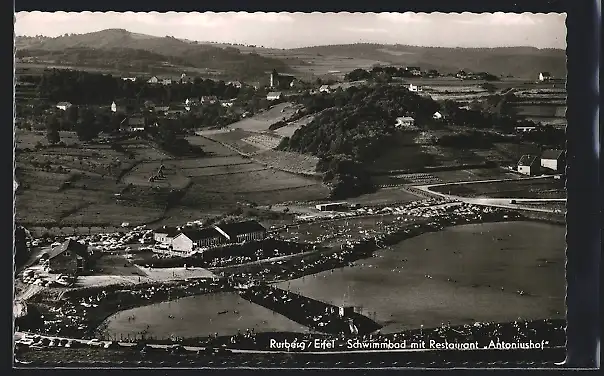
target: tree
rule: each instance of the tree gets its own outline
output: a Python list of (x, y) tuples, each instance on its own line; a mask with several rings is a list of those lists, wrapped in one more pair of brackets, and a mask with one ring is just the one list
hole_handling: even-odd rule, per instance
[(47, 122), (46, 137), (49, 143), (53, 145), (59, 143), (60, 141), (60, 133), (59, 135), (60, 124), (58, 118), (55, 116), (50, 117)]
[(80, 141), (90, 141), (98, 136), (99, 130), (95, 121), (95, 117), (91, 110), (84, 107), (80, 112), (79, 116), (79, 120), (76, 126), (76, 133)]

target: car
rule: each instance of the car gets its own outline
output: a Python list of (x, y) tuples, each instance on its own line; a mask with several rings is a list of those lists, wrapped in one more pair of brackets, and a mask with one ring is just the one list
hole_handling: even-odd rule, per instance
[(510, 204), (517, 204), (517, 201), (513, 199), (511, 201), (510, 199)]

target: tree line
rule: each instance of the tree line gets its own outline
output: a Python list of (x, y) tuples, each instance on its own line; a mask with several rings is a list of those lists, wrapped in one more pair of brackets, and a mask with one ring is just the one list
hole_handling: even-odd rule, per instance
[(142, 103), (146, 99), (158, 104), (174, 102), (183, 102), (189, 98), (198, 98), (202, 96), (215, 96), (220, 99), (227, 99), (236, 98), (239, 94), (240, 89), (223, 81), (216, 81), (197, 77), (190, 81), (179, 83), (178, 79), (174, 85), (150, 85), (146, 79), (139, 78), (135, 81), (127, 80), (112, 75), (80, 71), (58, 70), (47, 70), (40, 76), (21, 77), (23, 81), (36, 83), (40, 97), (55, 102), (66, 101), (78, 105), (93, 105), (110, 104), (115, 100), (128, 100)]

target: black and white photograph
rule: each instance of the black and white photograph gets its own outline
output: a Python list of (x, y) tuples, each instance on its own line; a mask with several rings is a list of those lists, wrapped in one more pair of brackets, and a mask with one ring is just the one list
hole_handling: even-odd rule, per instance
[(14, 367), (357, 368), (483, 368), (553, 368), (566, 358), (566, 226), (567, 96), (566, 13), (483, 13), (41, 12), (15, 13), (14, 132), (14, 295), (13, 299)]

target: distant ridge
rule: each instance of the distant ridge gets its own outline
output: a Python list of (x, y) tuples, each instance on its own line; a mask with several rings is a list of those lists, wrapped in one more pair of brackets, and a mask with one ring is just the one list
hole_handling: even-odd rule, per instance
[[(418, 66), (425, 70), (434, 69), (445, 72), (452, 72), (462, 69), (467, 71), (486, 72), (501, 76), (509, 75), (521, 78), (536, 78), (539, 72), (548, 71), (555, 77), (564, 78), (566, 74), (566, 50), (549, 48), (542, 49), (523, 46), (511, 47), (477, 48), (426, 47), (406, 45), (366, 43), (327, 45), (288, 49), (283, 49), (243, 46), (233, 44), (189, 41), (167, 36), (162, 37), (130, 32), (124, 29), (107, 29), (85, 34), (74, 34), (57, 37), (17, 37), (15, 42), (17, 50), (54, 51), (62, 51), (75, 48), (85, 48), (99, 50), (132, 49), (142, 50), (165, 56), (183, 59), (194, 66), (202, 68), (220, 68), (230, 64), (242, 64), (251, 62), (255, 74), (276, 69), (280, 71), (290, 71), (289, 66), (295, 66), (300, 63), (301, 55), (324, 56), (334, 56), (372, 60), (400, 66)], [(274, 51), (280, 51), (279, 58), (275, 56)], [(262, 65), (262, 69), (254, 67)]]

